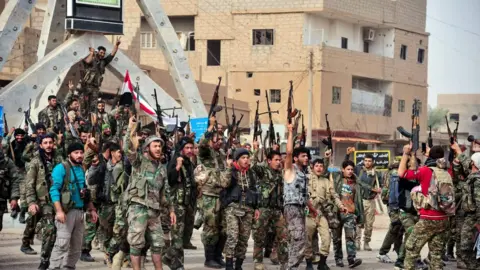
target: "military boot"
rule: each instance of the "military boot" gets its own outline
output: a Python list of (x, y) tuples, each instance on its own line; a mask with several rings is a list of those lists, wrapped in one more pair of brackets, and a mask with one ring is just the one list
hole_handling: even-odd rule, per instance
[(233, 270), (243, 270), (242, 266), (243, 264), (244, 259), (238, 258), (236, 258), (235, 263), (235, 269)]
[(225, 262), (224, 262), (222, 254), (226, 241), (227, 238), (225, 234), (220, 234), (219, 239), (215, 247), (213, 257), (214, 261), (218, 263), (222, 268), (225, 267)]
[(356, 240), (355, 242), (356, 250), (359, 251), (361, 250), (361, 247), (360, 240)]
[(339, 267), (344, 267), (343, 259), (335, 259), (336, 266)]
[(362, 264), (362, 260), (360, 259), (353, 258), (349, 258), (348, 260), (349, 268), (354, 268)]
[(274, 250), (273, 248), (269, 257), (273, 265), (277, 265), (279, 264), (278, 253), (276, 248), (274, 248)]
[(126, 255), (123, 251), (119, 251), (118, 253), (114, 255), (112, 262), (112, 270), (121, 270), (123, 264), (124, 258), (125, 260)]
[(21, 249), (20, 249), (24, 254), (29, 255), (36, 255), (37, 253), (36, 251), (32, 249), (30, 245), (26, 244), (22, 244)]
[(233, 265), (233, 258), (226, 258), (226, 268), (224, 269), (229, 270), (234, 270)]
[(312, 261), (311, 259), (307, 259), (306, 262), (306, 270), (314, 270), (313, 266)]
[(80, 257), (80, 260), (86, 262), (92, 262), (96, 261), (94, 259), (87, 250), (83, 250)]
[(317, 270), (330, 270), (330, 269), (327, 264), (326, 262), (327, 258), (327, 256), (321, 255), (320, 256), (320, 260), (318, 265)]
[(38, 270), (48, 270), (49, 265), (49, 261), (47, 260), (41, 260), (41, 262), (38, 268)]
[(183, 246), (184, 250), (195, 250), (198, 248), (195, 246), (190, 242), (188, 243)]
[(222, 267), (219, 263), (215, 261), (215, 246), (207, 245), (205, 247), (205, 261), (204, 266), (208, 268), (221, 269)]
[(369, 242), (364, 242), (364, 250), (367, 251), (372, 251), (372, 249), (369, 245)]

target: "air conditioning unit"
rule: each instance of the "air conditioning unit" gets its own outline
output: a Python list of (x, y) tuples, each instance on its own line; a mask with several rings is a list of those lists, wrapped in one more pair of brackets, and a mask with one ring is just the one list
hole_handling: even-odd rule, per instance
[(363, 35), (365, 41), (373, 41), (375, 37), (375, 30), (373, 29), (365, 29)]

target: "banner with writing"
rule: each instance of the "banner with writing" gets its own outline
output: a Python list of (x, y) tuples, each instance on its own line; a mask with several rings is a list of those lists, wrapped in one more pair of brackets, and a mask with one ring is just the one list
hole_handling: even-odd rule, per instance
[(373, 155), (374, 159), (374, 164), (375, 168), (381, 170), (387, 170), (390, 163), (390, 150), (366, 150), (364, 151), (355, 151), (354, 154), (354, 161), (356, 165), (361, 164), (362, 164), (366, 154), (370, 154)]
[(190, 120), (191, 132), (194, 132), (196, 140), (199, 141), (202, 137), (206, 131), (208, 127), (208, 123), (209, 121), (208, 117), (204, 117), (206, 118), (193, 118)]

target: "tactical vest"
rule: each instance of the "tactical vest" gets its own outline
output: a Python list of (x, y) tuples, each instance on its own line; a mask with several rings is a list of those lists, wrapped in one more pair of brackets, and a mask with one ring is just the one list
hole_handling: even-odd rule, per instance
[(163, 194), (165, 188), (166, 174), (165, 167), (160, 164), (157, 166), (153, 164), (151, 160), (143, 156), (139, 156), (140, 161), (140, 165), (133, 170), (128, 190), (129, 201), (135, 202), (146, 206), (156, 210), (160, 210), (160, 206), (162, 202)]
[(221, 191), (220, 199), (223, 207), (226, 207), (232, 203), (238, 203), (239, 205), (252, 207), (253, 208), (257, 208), (258, 204), (258, 195), (256, 189), (256, 178), (254, 173), (252, 169), (249, 169), (246, 173), (242, 175), (236, 168), (232, 168), (231, 182), (229, 187)]
[(48, 162), (43, 163), (40, 156), (38, 154), (33, 162), (38, 162), (38, 167), (37, 178), (35, 182), (36, 184), (36, 196), (38, 201), (40, 205), (50, 203), (51, 201), (49, 193), (52, 182), (51, 175), (52, 170), (55, 165), (55, 160)]
[(297, 165), (292, 165), (294, 166), (295, 178), (293, 182), (289, 183), (285, 182), (284, 185), (284, 205), (296, 205), (305, 206), (307, 201), (307, 183), (308, 179), (307, 174), (302, 171), (303, 170), (298, 169)]
[(193, 177), (193, 171), (190, 176), (184, 166), (182, 166), (180, 175), (179, 176), (183, 180), (179, 183), (177, 183), (175, 187), (170, 186), (170, 191), (175, 194), (172, 194), (174, 203), (179, 205), (188, 206), (193, 206), (194, 202), (193, 194), (195, 190), (195, 183)]

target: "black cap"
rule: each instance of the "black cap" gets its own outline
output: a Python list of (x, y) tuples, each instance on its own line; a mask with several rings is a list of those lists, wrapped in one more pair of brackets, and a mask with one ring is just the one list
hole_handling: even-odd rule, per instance
[(234, 159), (236, 160), (240, 159), (241, 156), (246, 155), (250, 156), (250, 154), (248, 150), (244, 148), (237, 148), (234, 153)]
[(68, 147), (67, 151), (67, 155), (75, 151), (79, 150), (84, 151), (84, 147), (81, 143), (77, 142), (70, 144)]

